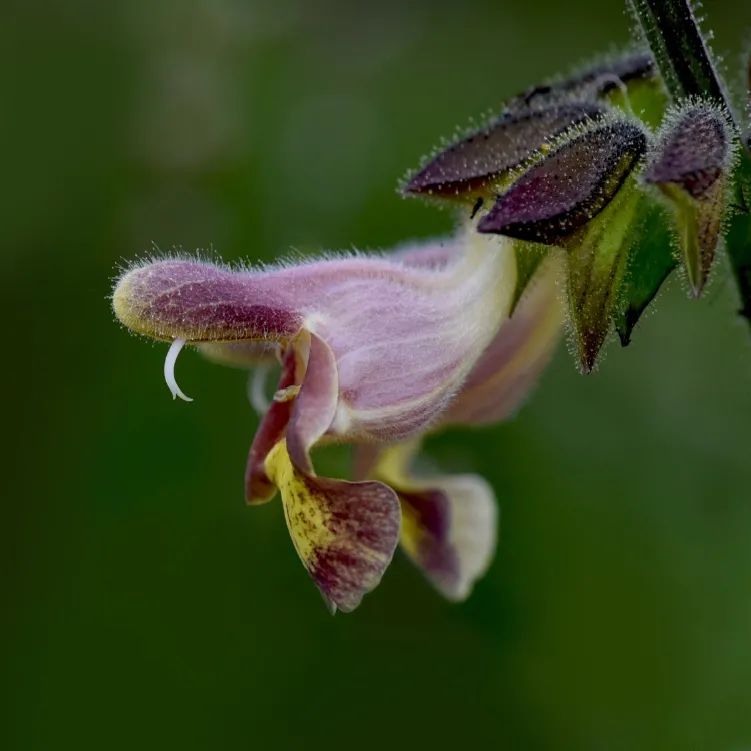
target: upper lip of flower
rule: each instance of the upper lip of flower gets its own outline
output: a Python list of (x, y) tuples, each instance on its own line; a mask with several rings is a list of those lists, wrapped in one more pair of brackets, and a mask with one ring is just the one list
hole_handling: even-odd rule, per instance
[(515, 278), (513, 254), (508, 242), (467, 232), (451, 242), (450, 250), (432, 245), (425, 250), (434, 257), (442, 255), (442, 262), (418, 265), (405, 260), (370, 257), (348, 257), (255, 272), (241, 271), (184, 259), (158, 261), (126, 271), (115, 288), (112, 305), (118, 318), (130, 329), (149, 336), (170, 341), (177, 339), (193, 344), (241, 341), (276, 342), (283, 347), (305, 330), (320, 336), (334, 352), (339, 381), (339, 399), (332, 430), (346, 438), (397, 438), (417, 431), (437, 417), (456, 390), (508, 311)]

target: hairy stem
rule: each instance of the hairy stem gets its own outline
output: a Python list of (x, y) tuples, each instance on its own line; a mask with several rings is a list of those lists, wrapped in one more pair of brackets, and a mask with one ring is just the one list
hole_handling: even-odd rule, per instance
[(712, 98), (730, 109), (723, 83), (712, 61), (709, 50), (697, 22), (689, 0), (628, 0), (633, 12), (652, 51), (668, 91), (673, 99), (678, 100), (691, 95)]

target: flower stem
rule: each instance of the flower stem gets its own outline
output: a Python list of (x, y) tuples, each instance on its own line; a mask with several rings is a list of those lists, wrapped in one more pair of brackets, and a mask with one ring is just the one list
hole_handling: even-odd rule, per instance
[(723, 83), (712, 61), (709, 50), (692, 9), (689, 0), (629, 0), (630, 5), (654, 56), (669, 93), (675, 101), (688, 96), (708, 97), (730, 108)]

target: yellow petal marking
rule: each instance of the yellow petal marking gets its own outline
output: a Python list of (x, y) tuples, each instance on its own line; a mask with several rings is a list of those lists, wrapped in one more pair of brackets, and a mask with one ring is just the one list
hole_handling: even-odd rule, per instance
[(327, 525), (330, 515), (326, 513), (325, 506), (313, 487), (306, 483), (304, 476), (296, 470), (290, 459), (286, 446), (286, 440), (276, 444), (267, 457), (265, 464), (268, 476), (279, 489), (282, 496), (285, 517), (294, 546), (303, 563), (307, 566), (313, 561), (316, 549), (325, 547), (334, 541), (335, 536)]

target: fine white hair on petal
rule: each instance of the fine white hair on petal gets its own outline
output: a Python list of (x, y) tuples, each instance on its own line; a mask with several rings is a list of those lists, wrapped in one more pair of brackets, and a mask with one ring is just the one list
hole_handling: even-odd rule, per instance
[(179, 354), (186, 342), (185, 339), (178, 338), (174, 340), (167, 354), (164, 365), (164, 377), (174, 399), (178, 397), (187, 402), (193, 401), (191, 398), (184, 394), (177, 384), (174, 373), (174, 369), (175, 363)]
[(264, 415), (268, 410), (270, 406), (270, 401), (266, 395), (265, 388), (267, 377), (270, 369), (267, 365), (261, 364), (254, 368), (248, 376), (247, 393), (250, 404), (259, 416)]

